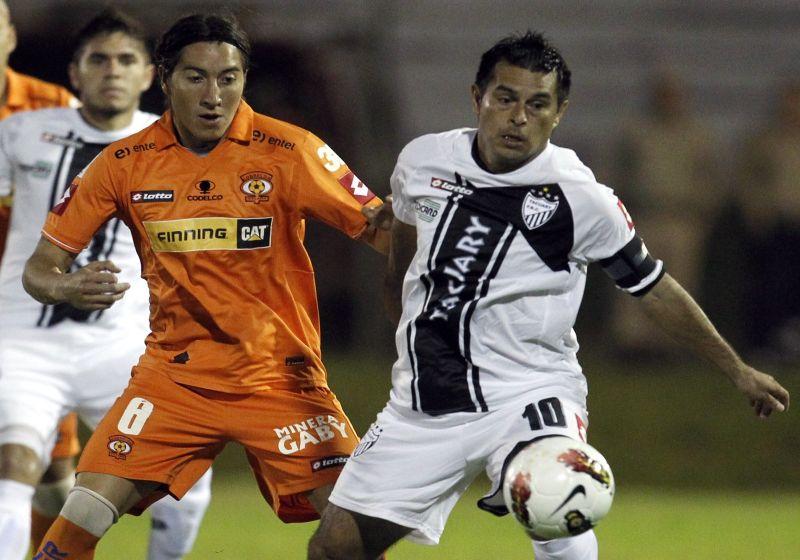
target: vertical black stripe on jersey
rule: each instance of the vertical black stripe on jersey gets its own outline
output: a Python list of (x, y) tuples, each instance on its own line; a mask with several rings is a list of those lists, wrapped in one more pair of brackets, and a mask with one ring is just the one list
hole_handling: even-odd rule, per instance
[[(485, 410), (485, 404), (480, 384), (480, 369), (471, 364), (471, 319), (479, 300), (488, 294), (491, 282), (499, 273), (517, 233), (521, 235), (543, 263), (555, 273), (570, 272), (568, 257), (574, 241), (574, 225), (569, 205), (559, 185), (547, 185), (550, 195), (557, 196), (559, 203), (549, 216), (539, 222), (529, 220), (539, 226), (531, 229), (526, 225), (523, 211), (526, 196), (544, 186), (475, 188), (474, 193), (460, 197), (451, 220), (442, 233), (442, 244), (432, 244), (428, 270), (422, 280), (430, 282), (429, 295), (420, 315), (413, 321), (415, 336), (409, 339), (416, 361), (416, 383), (419, 393), (419, 409), (426, 413), (436, 415), (452, 412)], [(439, 227), (450, 216), (443, 212)], [(503, 235), (509, 226), (513, 229), (504, 240)], [(475, 401), (470, 394), (470, 380), (475, 394)], [(503, 246), (497, 249), (503, 238)]]
[[(65, 160), (69, 147), (64, 144), (53, 177), (49, 202), (47, 209), (49, 211), (56, 203), (57, 198), (63, 194), (63, 183), (60, 179), (62, 172)], [(37, 326), (42, 326), (47, 312), (52, 307), (47, 305), (42, 305), (42, 307), (39, 318), (37, 321)], [(74, 134), (71, 130), (66, 138), (68, 139), (72, 139)]]
[(487, 275), (489, 263), (508, 224), (484, 214), (470, 211), (462, 200), (454, 210), (448, 226), (442, 233), (442, 240), (427, 277), (431, 283), (430, 297), (422, 313), (415, 321), (416, 333), (414, 348), (417, 358), (419, 398), (421, 411), (434, 415), (458, 411), (478, 411), (478, 405), (473, 401), (469, 386), (469, 364), (462, 350), (461, 321), (465, 306), (477, 298), (479, 281)]
[[(88, 246), (86, 257), (76, 258), (71, 267), (70, 272), (73, 272), (91, 262), (100, 260), (109, 256), (116, 241), (119, 219), (113, 218), (98, 230)], [(73, 155), (65, 181), (59, 190), (63, 191), (80, 172), (104, 149), (107, 144), (81, 142), (75, 149)], [(53, 310), (44, 325), (48, 327), (56, 325), (67, 319), (77, 322), (94, 322), (101, 316), (101, 311), (92, 311), (80, 310), (66, 303), (60, 303), (49, 307)], [(70, 134), (70, 138), (74, 135)]]
[(484, 280), (478, 297), (468, 304), (464, 319), (464, 349), (465, 357), (471, 368), (472, 382), (474, 391), (481, 411), (485, 412), (489, 409), (484, 398), (480, 383), (480, 368), (472, 363), (471, 342), (471, 319), (477, 306), (478, 299), (485, 297), (488, 292), (491, 280), (496, 277), (516, 235), (516, 229), (508, 231), (505, 240), (502, 245), (487, 276)]
[[(436, 227), (432, 241), (427, 266), (428, 271), (433, 269), (433, 260), (440, 242), (441, 237), (446, 225), (449, 221), (455, 202), (460, 198), (460, 194), (448, 198), (446, 205), (442, 213), (442, 217)], [(415, 325), (415, 321), (411, 321), (407, 329), (407, 341), (411, 367), (412, 371), (411, 392), (412, 398), (412, 410), (418, 410), (418, 386), (419, 373), (417, 369), (415, 352), (413, 342), (412, 344)], [(426, 292), (424, 306), (430, 301), (432, 284), (424, 273), (420, 278), (425, 288)]]

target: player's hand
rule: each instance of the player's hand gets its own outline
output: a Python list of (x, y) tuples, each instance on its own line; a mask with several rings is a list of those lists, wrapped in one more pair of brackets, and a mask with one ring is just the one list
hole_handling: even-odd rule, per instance
[(387, 231), (391, 229), (391, 225), (394, 218), (392, 207), (392, 196), (389, 194), (381, 205), (374, 207), (362, 207), (361, 212), (367, 219), (369, 227)]
[(760, 418), (765, 419), (774, 411), (782, 412), (789, 408), (790, 397), (788, 391), (771, 376), (744, 364), (741, 373), (733, 381), (737, 388), (748, 398), (756, 413)]
[(112, 261), (96, 261), (88, 264), (75, 272), (64, 274), (56, 289), (57, 293), (57, 299), (83, 310), (103, 310), (108, 308), (121, 298), (130, 287), (130, 283), (118, 283), (115, 273), (122, 271)]

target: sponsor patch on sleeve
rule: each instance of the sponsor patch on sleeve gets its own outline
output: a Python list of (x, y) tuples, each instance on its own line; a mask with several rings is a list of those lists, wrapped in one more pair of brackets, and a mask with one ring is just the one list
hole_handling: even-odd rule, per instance
[(63, 194), (61, 198), (55, 206), (53, 207), (52, 212), (60, 216), (64, 213), (70, 201), (73, 197), (78, 187), (78, 182), (72, 182)]
[(349, 191), (354, 198), (362, 205), (366, 204), (376, 196), (352, 171), (348, 171), (346, 174), (339, 178), (339, 182), (345, 189)]

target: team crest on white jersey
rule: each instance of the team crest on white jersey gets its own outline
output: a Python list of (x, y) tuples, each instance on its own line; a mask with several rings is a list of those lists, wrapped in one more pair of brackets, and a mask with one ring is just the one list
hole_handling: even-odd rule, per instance
[(542, 226), (550, 220), (555, 213), (559, 205), (559, 196), (555, 194), (547, 187), (540, 187), (527, 193), (523, 202), (522, 209), (522, 214), (523, 220), (530, 231)]

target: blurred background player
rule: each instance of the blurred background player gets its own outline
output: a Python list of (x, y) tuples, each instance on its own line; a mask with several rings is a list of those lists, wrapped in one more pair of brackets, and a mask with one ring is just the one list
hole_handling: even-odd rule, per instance
[[(61, 86), (42, 81), (33, 77), (15, 72), (8, 65), (8, 60), (17, 43), (16, 31), (10, 20), (9, 8), (4, 0), (0, 0), (0, 89), (3, 93), (0, 99), (0, 120), (16, 112), (42, 108), (66, 106), (76, 101), (70, 92)], [(12, 201), (12, 193), (0, 197), (0, 260), (4, 250)]]
[(745, 320), (747, 341), (764, 357), (793, 364), (800, 358), (800, 292), (797, 288), (797, 280), (800, 275), (800, 188), (797, 183), (800, 176), (800, 81), (796, 77), (779, 85), (775, 92), (774, 114), (769, 123), (761, 127), (746, 141), (738, 161), (740, 166), (736, 184), (736, 196), (741, 214), (744, 218), (746, 273), (738, 275), (745, 286)]
[[(508, 513), (501, 494), (504, 465), (514, 449), (543, 436), (560, 435), (585, 441), (588, 422), (586, 381), (577, 357), (578, 341), (573, 328), (583, 296), (588, 264), (597, 261), (618, 287), (636, 298), (644, 313), (687, 348), (715, 365), (744, 395), (762, 419), (789, 406), (789, 394), (774, 378), (745, 364), (716, 330), (693, 300), (646, 249), (621, 201), (569, 150), (549, 143), (567, 108), (572, 75), (560, 53), (538, 33), (506, 37), (482, 55), (472, 91), (472, 104), (479, 126), (417, 137), (402, 150), (391, 180), (394, 214), (385, 306), (398, 324), (390, 400), (345, 466), (309, 547), (309, 560), (364, 560), (374, 558), (403, 537), (425, 544), (437, 544), (452, 509), (476, 476), (485, 470), (494, 490), (477, 504), (498, 516)], [(576, 536), (533, 543), (536, 560), (597, 560), (599, 551), (593, 530)]]
[[(0, 0), (0, 89), (3, 93), (0, 103), (0, 119), (21, 111), (54, 107), (77, 106), (78, 102), (70, 92), (61, 86), (13, 71), (8, 65), (9, 56), (15, 49), (17, 40), (15, 28), (11, 22), (7, 4)], [(77, 415), (69, 414), (58, 426), (56, 443), (51, 455), (50, 465), (37, 486), (32, 505), (31, 539), (35, 547), (56, 516), (74, 481), (75, 458), (80, 451), (77, 428)], [(0, 263), (4, 252), (13, 198), (13, 193), (0, 197)], [(4, 466), (0, 464), (0, 478), (6, 477)]]
[[(39, 226), (64, 191), (65, 184), (90, 162), (107, 144), (143, 129), (158, 117), (138, 110), (140, 95), (151, 86), (154, 73), (144, 34), (138, 23), (117, 12), (107, 11), (93, 18), (78, 34), (69, 74), (73, 86), (80, 94), (81, 108), (47, 109), (16, 114), (0, 124), (0, 193), (8, 193), (13, 185), (17, 196), (10, 226), (8, 250), (0, 267), (0, 322), (5, 327), (0, 335), (0, 463), (4, 468), (0, 482), (0, 559), (21, 559), (27, 550), (29, 512), (33, 493), (52, 446), (59, 417), (76, 409), (90, 426), (94, 426), (126, 385), (131, 368), (143, 350), (142, 340), (148, 331), (147, 320), (148, 297), (145, 283), (138, 278), (139, 266), (129, 229), (116, 217), (106, 222), (85, 251), (77, 257), (75, 266), (97, 267), (96, 262), (111, 258), (126, 267), (124, 277), (133, 285), (127, 301), (108, 312), (86, 313), (67, 304), (41, 306), (25, 294), (20, 282), (24, 261), (38, 240)], [(149, 559), (154, 560), (180, 558), (190, 550), (210, 496), (210, 473), (179, 503), (170, 497), (154, 504)], [(60, 509), (58, 497), (64, 497), (65, 485), (58, 482), (58, 492), (51, 493), (47, 513)]]
[[(625, 201), (626, 206), (636, 218), (637, 231), (648, 239), (649, 249), (670, 265), (670, 274), (693, 295), (700, 292), (706, 267), (705, 252), (709, 237), (721, 207), (725, 201), (728, 187), (719, 175), (715, 146), (720, 145), (713, 137), (711, 124), (694, 114), (690, 87), (678, 72), (664, 69), (656, 73), (649, 81), (647, 106), (641, 115), (625, 123), (617, 151), (614, 177), (618, 191)], [(660, 335), (658, 327), (647, 319), (632, 299), (618, 296), (613, 298), (613, 325), (614, 343), (626, 358), (662, 357), (681, 353), (680, 346)]]
[(364, 214), (381, 203), (325, 142), (301, 128), (255, 113), (242, 99), (249, 62), (249, 39), (233, 19), (198, 14), (179, 20), (163, 35), (156, 52), (159, 76), (171, 109), (157, 122), (132, 137), (110, 145), (80, 175), (48, 217), (40, 242), (25, 267), (24, 287), (41, 302), (56, 303), (68, 301), (91, 315), (128, 304), (130, 285), (116, 276), (121, 268), (109, 260), (74, 269), (74, 252), (87, 245), (110, 216), (119, 215), (131, 226), (154, 302), (146, 352), (135, 368), (129, 386), (97, 427), (82, 455), (77, 482), (59, 516), (43, 540), (38, 557), (92, 558), (98, 541), (121, 514), (142, 509), (167, 492), (179, 498), (200, 477), (230, 440), (242, 444), (265, 499), (285, 523), (315, 520), (326, 506), (331, 487), (358, 440), (328, 383), (322, 361), (313, 269), (303, 245), (306, 218), (315, 218), (385, 254), (388, 250), (387, 232), (368, 227)]

